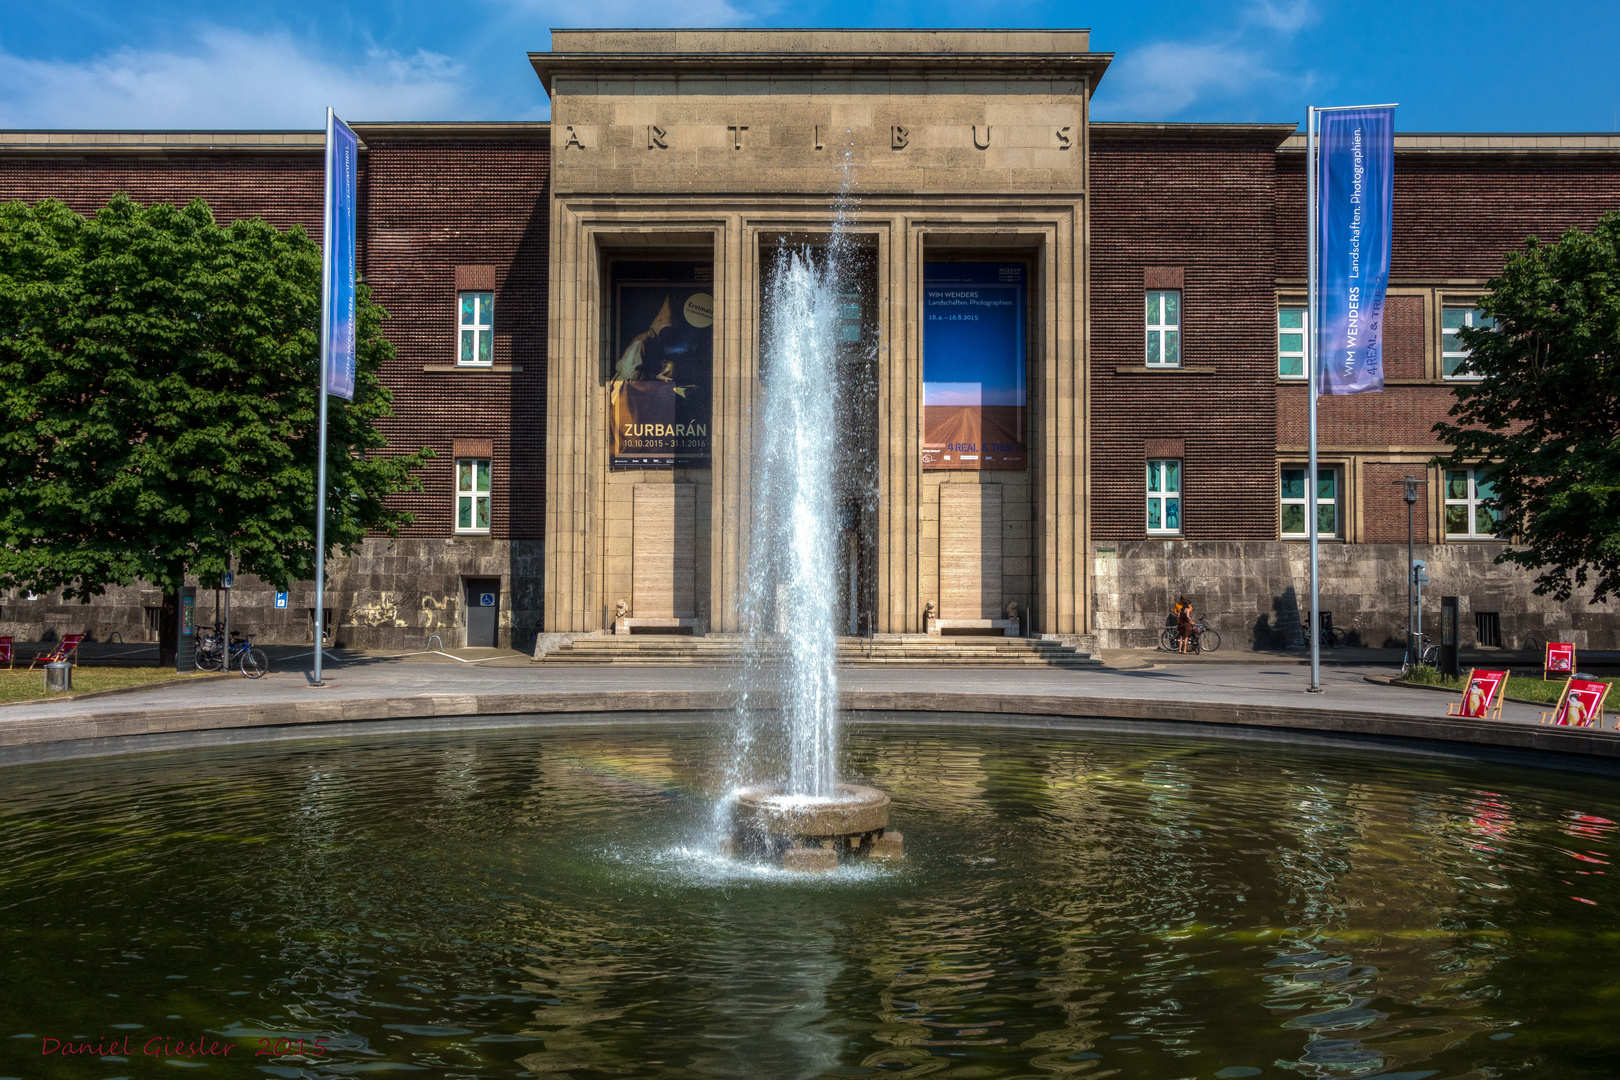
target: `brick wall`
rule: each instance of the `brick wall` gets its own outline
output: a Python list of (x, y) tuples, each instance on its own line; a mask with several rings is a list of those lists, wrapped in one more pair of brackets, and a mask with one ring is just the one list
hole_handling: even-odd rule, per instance
[(223, 155), (188, 151), (166, 155), (113, 153), (41, 157), (15, 155), (0, 157), (0, 201), (58, 199), (80, 214), (91, 215), (120, 191), (141, 205), (163, 202), (185, 204), (197, 198), (206, 199), (221, 223), (258, 216), (281, 230), (298, 223), (318, 244), (322, 227), (322, 150), (270, 153), (235, 152)]
[(1387, 296), (1384, 314), (1383, 332), (1385, 379), (1421, 379), (1425, 377), (1425, 347), (1426, 339), (1424, 298), (1420, 296)]
[[(398, 497), (398, 505), (418, 515), (405, 536), (445, 536), (453, 533), (453, 441), (459, 437), (493, 442), (492, 535), (501, 539), (544, 539), (544, 490), (547, 228), (550, 143), (542, 128), (530, 138), (480, 140), (368, 139), (369, 210), (364, 269), (378, 302), (392, 314), (383, 331), (396, 346), (396, 356), (383, 378), (395, 395), (395, 417), (383, 427), (390, 444), (405, 450), (428, 446), (439, 455), (425, 475), (424, 492)], [(457, 336), (456, 267), (494, 267), (494, 370), (455, 370)]]
[[(1092, 536), (1105, 541), (1144, 538), (1144, 461), (1148, 439), (1184, 439), (1183, 530), (1187, 538), (1263, 539), (1275, 536), (1275, 272), (1272, 245), (1274, 141), (1156, 141), (1098, 127), (1094, 129), (1091, 220)], [(1144, 368), (1144, 280), (1149, 269), (1183, 270), (1183, 365), (1207, 374), (1115, 371)]]
[[(1326, 446), (1384, 447), (1389, 446), (1440, 446), (1430, 429), (1435, 421), (1444, 417), (1455, 401), (1450, 386), (1439, 383), (1419, 386), (1388, 386), (1382, 393), (1320, 398), (1318, 408), (1319, 445)], [(1281, 385), (1276, 386), (1276, 435), (1278, 446), (1305, 446), (1308, 438), (1308, 388), (1303, 384)]]
[[(1528, 235), (1551, 241), (1570, 228), (1590, 230), (1604, 211), (1620, 210), (1620, 165), (1614, 156), (1484, 155), (1397, 153), (1394, 178), (1392, 277), (1433, 279), (1469, 278), (1483, 281), (1501, 270), (1506, 252), (1520, 248)], [(1292, 151), (1277, 155), (1277, 263), (1279, 275), (1303, 280), (1306, 274), (1306, 203), (1304, 154)]]
[(1429, 543), (1429, 517), (1430, 489), (1435, 481), (1433, 473), (1420, 464), (1369, 462), (1363, 465), (1363, 542), (1374, 544), (1404, 544), (1407, 539), (1408, 514), (1401, 480), (1409, 475), (1429, 481), (1418, 488), (1419, 500), (1412, 511), (1414, 544), (1423, 545)]

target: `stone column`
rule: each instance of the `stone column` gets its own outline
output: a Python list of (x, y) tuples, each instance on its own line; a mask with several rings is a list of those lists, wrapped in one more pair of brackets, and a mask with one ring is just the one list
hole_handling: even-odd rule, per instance
[(714, 281), (716, 314), (714, 346), (714, 389), (712, 410), (711, 561), (709, 615), (711, 631), (736, 633), (742, 629), (740, 605), (746, 582), (750, 528), (750, 464), (753, 456), (751, 427), (758, 372), (756, 336), (759, 268), (757, 233), (746, 226), (740, 214), (730, 214), (716, 235)]
[(919, 550), (921, 472), (921, 326), (922, 234), (905, 214), (889, 217), (887, 235), (880, 238), (879, 293), (884, 299), (884, 328), (880, 339), (878, 429), (880, 478), (877, 574), (877, 630), (884, 633), (912, 633), (922, 631)]

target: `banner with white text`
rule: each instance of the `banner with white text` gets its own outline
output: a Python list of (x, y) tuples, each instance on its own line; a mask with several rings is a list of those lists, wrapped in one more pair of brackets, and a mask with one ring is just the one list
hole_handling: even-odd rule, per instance
[(329, 110), (326, 155), (325, 200), (326, 234), (323, 238), (324, 280), (322, 343), (323, 376), (326, 392), (352, 401), (356, 376), (356, 220), (358, 140), (354, 132)]
[(1323, 111), (1319, 119), (1318, 212), (1317, 351), (1319, 395), (1345, 395), (1383, 390), (1382, 327), (1386, 290), (1390, 273), (1393, 157), (1393, 107)]

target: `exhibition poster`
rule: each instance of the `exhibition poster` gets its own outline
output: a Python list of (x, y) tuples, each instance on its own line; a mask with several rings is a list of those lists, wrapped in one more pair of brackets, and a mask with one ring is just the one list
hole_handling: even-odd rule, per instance
[(1027, 465), (1026, 354), (1026, 266), (1021, 263), (928, 263), (924, 269), (923, 326), (923, 467), (928, 470), (1023, 470)]
[(708, 466), (711, 452), (711, 407), (714, 301), (710, 263), (620, 263), (613, 269), (613, 366), (608, 379), (611, 466), (617, 467)]

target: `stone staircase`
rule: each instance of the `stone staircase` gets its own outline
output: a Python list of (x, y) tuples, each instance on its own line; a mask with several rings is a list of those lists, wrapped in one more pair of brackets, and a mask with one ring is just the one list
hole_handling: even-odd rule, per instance
[[(1101, 666), (1100, 659), (1067, 640), (970, 636), (884, 635), (877, 638), (840, 637), (837, 648), (838, 664), (844, 667), (885, 666), (916, 667), (934, 666), (1076, 668)], [(745, 641), (738, 635), (679, 636), (675, 635), (575, 635), (536, 655), (535, 661), (550, 664), (596, 664), (654, 666), (738, 666), (745, 659)], [(765, 654), (768, 659), (782, 656), (785, 648), (774, 644)]]

